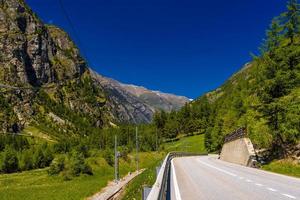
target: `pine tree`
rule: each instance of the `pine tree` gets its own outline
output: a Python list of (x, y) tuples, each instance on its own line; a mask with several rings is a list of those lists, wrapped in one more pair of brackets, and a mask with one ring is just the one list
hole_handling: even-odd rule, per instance
[(263, 47), (263, 52), (269, 52), (271, 55), (276, 48), (277, 48), (280, 43), (282, 37), (281, 35), (282, 29), (282, 25), (281, 27), (280, 22), (278, 18), (274, 18), (272, 21), (271, 25), (270, 25), (269, 29), (266, 34), (267, 38)]
[(16, 151), (10, 147), (8, 146), (7, 145), (4, 151), (3, 158), (3, 162), (1, 167), (3, 172), (7, 173), (11, 173), (16, 172), (19, 170), (19, 163)]
[(295, 37), (298, 33), (299, 35), (300, 27), (300, 12), (299, 5), (297, 0), (291, 0), (288, 2), (287, 9), (287, 13), (286, 11), (283, 15), (284, 22), (285, 22), (284, 26), (286, 33), (285, 32), (286, 37), (290, 39), (290, 44), (293, 44), (295, 39)]

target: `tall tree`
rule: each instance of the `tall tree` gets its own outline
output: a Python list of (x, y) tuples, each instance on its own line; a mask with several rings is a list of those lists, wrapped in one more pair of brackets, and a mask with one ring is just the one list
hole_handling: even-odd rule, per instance
[(282, 15), (285, 23), (284, 26), (284, 27), (286, 30), (286, 38), (287, 36), (290, 40), (290, 44), (293, 44), (295, 39), (295, 37), (298, 33), (299, 35), (300, 27), (300, 14), (299, 5), (297, 0), (289, 0), (287, 7), (287, 11)]
[(282, 27), (278, 18), (274, 18), (266, 34), (267, 38), (264, 45), (263, 46), (263, 52), (269, 52), (271, 55), (276, 48), (277, 48), (280, 43), (282, 37), (281, 35), (282, 31)]

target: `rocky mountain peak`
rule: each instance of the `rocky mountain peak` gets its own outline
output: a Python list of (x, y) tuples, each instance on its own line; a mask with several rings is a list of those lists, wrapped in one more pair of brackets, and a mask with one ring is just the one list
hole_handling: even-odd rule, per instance
[[(77, 77), (84, 72), (85, 64), (81, 58), (80, 59), (79, 51), (67, 36), (66, 33), (55, 27), (50, 26), (46, 27), (43, 23), (26, 5), (22, 0), (2, 0), (0, 3), (0, 64), (0, 80), (14, 85), (29, 84), (35, 86)], [(74, 62), (75, 57), (79, 62)]]

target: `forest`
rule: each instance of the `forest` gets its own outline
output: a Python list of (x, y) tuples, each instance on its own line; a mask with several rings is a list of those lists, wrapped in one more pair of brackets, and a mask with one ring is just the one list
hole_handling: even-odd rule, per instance
[(240, 71), (235, 74), (219, 88), (202, 96), (191, 103), (186, 105), (178, 112), (167, 113), (161, 112), (155, 115), (154, 122), (164, 138), (175, 138), (182, 134), (205, 134), (205, 144), (208, 151), (213, 152), (217, 152), (221, 149), (225, 136), (240, 127), (246, 127), (248, 135), (252, 140), (256, 149), (271, 149), (275, 157), (283, 157), (293, 153), (289, 151), (290, 147), (298, 143), (300, 139), (300, 38), (300, 18), (299, 5), (296, 0), (290, 0), (287, 5), (287, 10), (279, 16), (273, 19), (269, 28), (266, 32), (266, 38), (260, 48), (260, 55), (253, 55), (253, 60), (245, 65)]

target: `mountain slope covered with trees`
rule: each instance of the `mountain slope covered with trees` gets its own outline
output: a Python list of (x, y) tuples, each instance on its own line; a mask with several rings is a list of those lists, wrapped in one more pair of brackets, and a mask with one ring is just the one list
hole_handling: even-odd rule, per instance
[(300, 158), (299, 146), (300, 136), (300, 14), (299, 5), (296, 0), (290, 0), (287, 5), (287, 11), (283, 13), (278, 17), (273, 20), (267, 32), (267, 37), (261, 48), (261, 55), (257, 56), (253, 56), (253, 61), (245, 65), (239, 72), (235, 74), (219, 88), (202, 96), (191, 103), (187, 105), (178, 112), (173, 112), (169, 114), (162, 112), (155, 115), (155, 122), (158, 128), (166, 138), (171, 138), (175, 137), (179, 134), (201, 133), (205, 134), (205, 140), (206, 148), (211, 152), (221, 150), (225, 135), (240, 127), (246, 127), (249, 136), (252, 140), (256, 149), (264, 148), (271, 149), (274, 156), (282, 156), (293, 155)]

